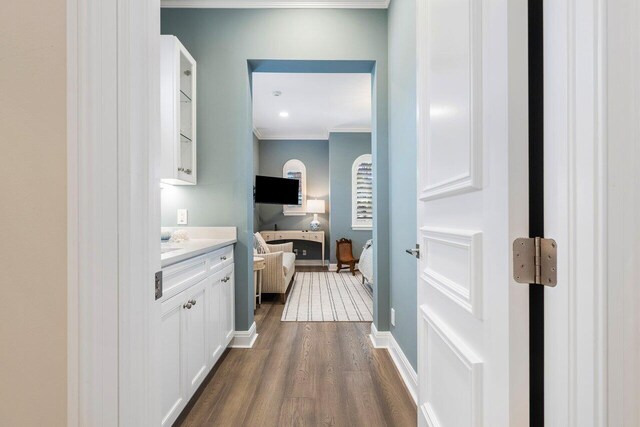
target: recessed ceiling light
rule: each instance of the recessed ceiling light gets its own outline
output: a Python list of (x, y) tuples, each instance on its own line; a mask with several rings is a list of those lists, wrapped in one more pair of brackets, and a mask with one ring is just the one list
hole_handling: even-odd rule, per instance
[(276, 97), (281, 96), (282, 92), (278, 90), (274, 91), (273, 92), (272, 94), (274, 94), (272, 95)]
[(289, 113), (285, 111), (283, 111), (279, 113), (279, 116), (283, 118), (285, 118), (289, 116)]

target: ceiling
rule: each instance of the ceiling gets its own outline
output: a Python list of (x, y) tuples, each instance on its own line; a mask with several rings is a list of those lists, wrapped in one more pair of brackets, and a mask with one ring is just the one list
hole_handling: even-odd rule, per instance
[[(254, 132), (259, 139), (328, 139), (328, 134), (333, 131), (350, 132), (369, 132), (371, 128), (371, 75), (362, 73), (253, 73), (253, 118)], [(273, 95), (276, 91), (280, 92), (279, 96)]]
[(389, 0), (285, 0), (187, 0), (161, 0), (162, 7), (191, 8), (232, 8), (236, 9), (241, 8), (336, 8), (361, 9), (386, 9), (389, 5)]

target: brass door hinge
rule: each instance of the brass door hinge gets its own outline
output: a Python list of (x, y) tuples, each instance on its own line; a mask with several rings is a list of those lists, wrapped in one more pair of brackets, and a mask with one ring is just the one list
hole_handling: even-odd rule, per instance
[(534, 238), (519, 238), (513, 241), (513, 273), (515, 281), (519, 283), (538, 284), (555, 287), (557, 283), (557, 245), (555, 240), (536, 237)]

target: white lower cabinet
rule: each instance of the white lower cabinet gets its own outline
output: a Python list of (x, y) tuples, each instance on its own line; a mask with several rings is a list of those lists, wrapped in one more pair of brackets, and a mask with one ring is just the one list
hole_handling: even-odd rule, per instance
[(161, 310), (161, 339), (162, 359), (161, 372), (162, 402), (162, 425), (167, 426), (171, 425), (185, 405), (186, 391), (186, 383), (184, 373), (185, 364), (184, 355), (184, 333), (187, 314), (182, 305), (186, 302), (186, 295), (179, 295), (162, 303)]
[(202, 279), (194, 279), (195, 283), (173, 297), (161, 302), (162, 388), (162, 426), (171, 426), (175, 421), (189, 400), (218, 360), (234, 336), (234, 267), (232, 261), (230, 265), (222, 265), (209, 270), (210, 275)]
[(223, 276), (219, 273), (213, 277), (208, 286), (208, 301), (209, 311), (208, 322), (210, 331), (209, 336), (209, 356), (210, 364), (213, 365), (221, 355), (225, 347), (225, 344), (223, 338), (223, 320), (220, 314), (221, 313), (222, 299), (222, 283), (221, 279)]
[(207, 278), (191, 288), (187, 292), (189, 297), (183, 308), (187, 308), (185, 341), (186, 359), (187, 389), (189, 396), (193, 394), (206, 376), (208, 371), (209, 364), (207, 346), (207, 314), (205, 293), (211, 278)]
[(233, 337), (234, 331), (234, 292), (235, 286), (234, 269), (232, 267), (224, 271), (221, 280), (221, 308), (222, 326), (224, 342), (225, 347), (229, 344)]

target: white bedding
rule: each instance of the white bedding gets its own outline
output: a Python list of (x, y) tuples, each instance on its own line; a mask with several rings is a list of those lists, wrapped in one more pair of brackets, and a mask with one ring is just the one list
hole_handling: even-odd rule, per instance
[(367, 282), (373, 284), (374, 280), (373, 273), (373, 244), (372, 240), (368, 240), (364, 246), (360, 258), (358, 265), (358, 268)]

